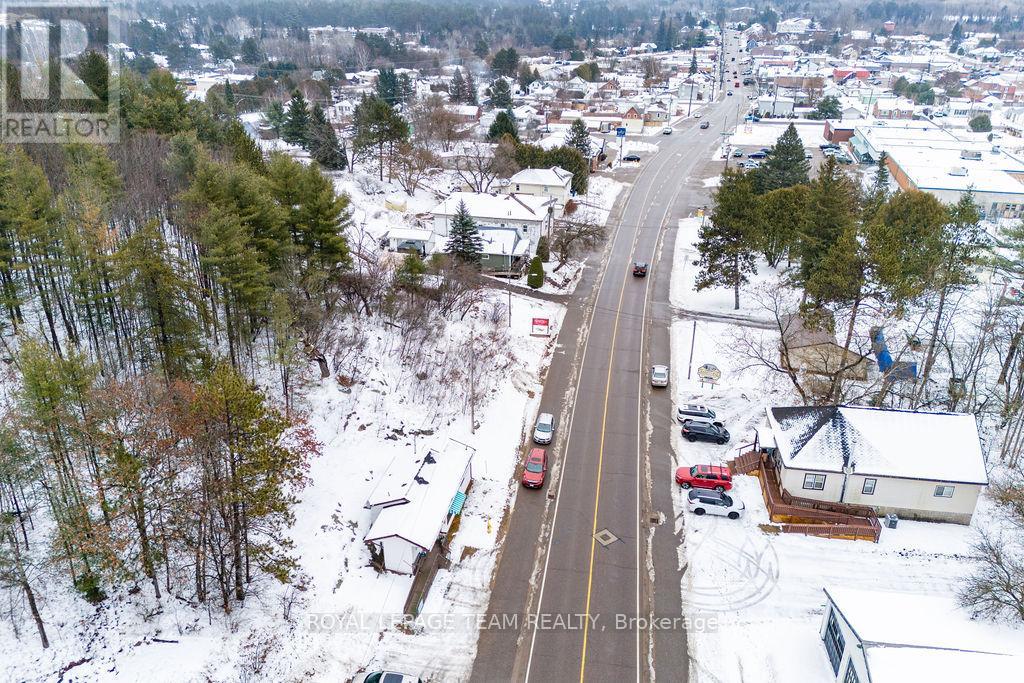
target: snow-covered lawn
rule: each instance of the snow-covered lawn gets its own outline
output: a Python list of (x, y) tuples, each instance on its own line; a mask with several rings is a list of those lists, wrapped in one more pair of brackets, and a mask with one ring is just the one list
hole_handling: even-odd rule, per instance
[(763, 308), (752, 295), (760, 288), (779, 279), (778, 273), (759, 257), (757, 265), (758, 273), (749, 277), (750, 282), (740, 287), (740, 310), (734, 308), (734, 294), (731, 289), (712, 288), (697, 292), (694, 288), (694, 283), (699, 270), (697, 244), (702, 221), (710, 220), (710, 206), (705, 217), (689, 217), (679, 221), (672, 266), (673, 270), (670, 288), (670, 302), (674, 308), (733, 317), (754, 318), (767, 321), (767, 315)]

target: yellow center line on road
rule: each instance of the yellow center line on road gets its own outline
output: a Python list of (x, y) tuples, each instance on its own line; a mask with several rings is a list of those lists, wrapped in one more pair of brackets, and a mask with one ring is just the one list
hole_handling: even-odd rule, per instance
[(581, 656), (580, 675), (580, 683), (584, 681), (589, 628), (594, 563), (595, 557), (598, 513), (600, 498), (604, 446), (608, 408), (618, 326), (628, 276), (624, 276), (614, 320), (605, 393), (604, 397), (597, 469), (597, 478), (592, 527), (592, 532), (586, 595), (584, 630)]
[[(603, 463), (603, 457), (608, 407), (618, 328), (626, 286), (629, 279), (629, 270), (623, 276), (618, 303), (615, 308), (615, 318), (613, 324), (608, 370), (603, 405), (596, 480), (591, 542), (587, 582), (583, 639), (581, 652), (580, 675), (580, 683), (584, 683), (586, 664), (586, 658), (589, 634), (590, 614), (593, 580), (593, 573), (596, 549), (597, 522), (599, 509)], [(660, 231), (679, 192), (678, 187), (659, 224)], [(650, 210), (649, 199), (654, 188), (652, 184), (644, 195), (643, 205), (648, 206), (647, 214)], [(666, 156), (657, 169), (656, 176), (662, 172), (673, 158)], [(634, 228), (633, 243), (630, 253), (632, 259), (641, 225)], [(645, 310), (646, 308), (646, 292), (649, 282), (645, 280)], [(637, 664), (639, 668), (639, 638), (638, 640)], [(638, 509), (637, 532), (639, 534), (639, 511)], [(637, 568), (638, 576), (641, 569), (638, 564)], [(644, 342), (641, 338), (641, 351)], [(640, 398), (638, 395), (638, 412)], [(641, 476), (638, 470), (637, 477)], [(644, 220), (648, 217), (645, 213)]]

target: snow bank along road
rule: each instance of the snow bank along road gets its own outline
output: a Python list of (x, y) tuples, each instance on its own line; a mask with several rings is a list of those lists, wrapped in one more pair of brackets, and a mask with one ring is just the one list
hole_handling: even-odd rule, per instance
[[(646, 423), (649, 411), (659, 429), (666, 429), (671, 404), (668, 392), (650, 395), (646, 368), (651, 362), (668, 360), (668, 279), (671, 268), (657, 264), (664, 228), (708, 200), (700, 178), (688, 184), (720, 141), (719, 132), (736, 124), (738, 109), (747, 101), (742, 97), (726, 97), (705, 112), (711, 128), (701, 131), (694, 119), (661, 140), (659, 153), (644, 157), (618, 224), (614, 223), (606, 264), (583, 283), (563, 327), (562, 348), (552, 362), (540, 410), (562, 416), (553, 446), (554, 475), (544, 491), (520, 491), (512, 511), (485, 623), (505, 626), (481, 631), (472, 677), (476, 681), (625, 681), (650, 679), (687, 680), (686, 636), (677, 619), (681, 615), (678, 566), (669, 483), (647, 480), (649, 470), (665, 472), (671, 453), (649, 451)], [(657, 618), (677, 618), (664, 631), (635, 627), (653, 614)], [(646, 279), (633, 279), (630, 268), (635, 259), (653, 264)], [(652, 517), (660, 513), (668, 519), (661, 533), (650, 534)], [(647, 354), (651, 319), (658, 320)], [(654, 584), (647, 563), (654, 566)], [(569, 332), (580, 329), (577, 341)]]

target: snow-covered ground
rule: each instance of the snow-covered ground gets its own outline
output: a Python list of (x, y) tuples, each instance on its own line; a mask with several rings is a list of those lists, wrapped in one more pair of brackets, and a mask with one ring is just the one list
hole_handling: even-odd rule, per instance
[[(684, 492), (672, 483), (675, 513), (685, 531), (679, 557), (686, 570), (681, 587), (685, 615), (692, 626), (688, 633), (692, 680), (698, 683), (780, 682), (827, 683), (835, 680), (819, 635), (825, 602), (823, 586), (899, 591), (949, 598), (970, 566), (966, 560), (976, 529), (999, 524), (991, 501), (982, 497), (972, 527), (901, 520), (897, 529), (883, 529), (880, 543), (824, 539), (768, 532), (769, 519), (756, 477), (736, 476), (733, 491), (746, 505), (746, 514), (738, 520), (692, 515), (685, 508)], [(745, 321), (676, 320), (672, 325), (672, 389), (676, 403), (697, 402), (717, 408), (733, 437), (728, 445), (685, 442), (674, 427), (672, 440), (676, 466), (725, 463), (753, 440), (753, 429), (764, 421), (765, 406), (800, 404), (785, 378), (740, 357), (735, 340)], [(705, 313), (734, 315), (731, 290), (720, 290), (693, 292), (696, 253), (693, 244), (701, 219), (682, 220), (674, 254), (671, 300), (674, 307)], [(778, 280), (778, 274), (761, 263), (755, 281), (741, 293), (741, 301), (752, 302), (752, 291)], [(721, 383), (701, 386), (695, 370), (708, 362), (722, 371)], [(1024, 629), (999, 624), (999, 630), (1024, 653)], [(672, 482), (673, 471), (655, 472), (654, 481)], [(739, 317), (759, 317), (751, 305), (744, 304)], [(778, 334), (755, 329), (771, 347)]]
[(731, 145), (764, 146), (772, 146), (788, 127), (789, 123), (794, 123), (800, 137), (806, 147), (815, 147), (826, 142), (824, 136), (824, 121), (819, 121), (788, 120), (773, 122), (741, 122), (736, 128), (730, 139)]
[[(21, 626), (21, 641), (14, 639), (8, 621), (0, 622), (0, 681), (56, 681), (58, 669), (74, 661), (73, 680), (163, 681), (346, 680), (363, 667), (385, 667), (411, 672), (430, 680), (462, 680), (469, 673), (477, 635), (471, 629), (408, 627), (398, 622), (412, 577), (375, 572), (363, 540), (371, 519), (364, 503), (377, 477), (397, 453), (443, 447), (452, 438), (476, 448), (473, 484), (450, 549), (451, 568), (439, 572), (422, 611), (426, 615), (481, 613), (485, 608), (495, 556), (495, 541), (501, 517), (519, 489), (511, 477), (518, 461), (525, 426), (532, 423), (545, 368), (556, 339), (530, 336), (532, 317), (547, 317), (556, 332), (564, 312), (562, 305), (513, 296), (511, 327), (490, 312), (504, 309), (506, 293), (497, 291), (463, 321), (451, 322), (429, 338), (419, 355), (400, 348), (409, 340), (399, 331), (369, 319), (357, 320), (350, 331), (353, 352), (339, 362), (330, 380), (309, 380), (297, 405), (305, 410), (324, 451), (310, 464), (310, 486), (302, 492), (290, 533), (302, 578), (300, 591), (265, 579), (258, 582), (244, 607), (229, 615), (201, 610), (166, 596), (160, 610), (146, 594), (117, 593), (94, 609), (66, 588), (38, 592), (53, 647), (43, 652), (35, 643), (31, 623)], [(488, 347), (497, 350), (480, 377), (481, 386), (490, 387), (476, 411), (478, 427), (472, 431), (468, 411), (451, 387), (459, 377), (436, 375), (447, 367), (457, 368), (470, 334), (486, 335)]]
[(713, 288), (697, 292), (694, 288), (694, 281), (699, 269), (697, 263), (700, 257), (696, 247), (702, 222), (711, 219), (709, 214), (703, 217), (690, 217), (679, 221), (673, 264), (673, 273), (670, 286), (670, 301), (674, 308), (724, 315), (732, 317), (750, 317), (766, 320), (766, 313), (755, 297), (758, 291), (768, 284), (778, 281), (779, 274), (759, 257), (757, 274), (749, 277), (750, 282), (740, 287), (740, 307), (737, 311), (734, 306), (734, 293), (731, 289)]

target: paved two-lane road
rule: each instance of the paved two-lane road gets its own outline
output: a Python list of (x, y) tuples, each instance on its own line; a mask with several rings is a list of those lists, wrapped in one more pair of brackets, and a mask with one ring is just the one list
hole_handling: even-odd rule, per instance
[[(658, 259), (665, 235), (673, 242), (675, 221), (708, 201), (701, 182), (687, 183), (705, 167), (727, 124), (735, 127), (737, 112), (748, 104), (741, 94), (722, 98), (705, 110), (706, 131), (693, 119), (678, 126), (675, 135), (661, 137), (659, 152), (645, 157), (613, 231), (605, 265), (593, 270), (595, 281), (582, 283), (578, 306), (571, 306), (562, 333), (579, 328), (578, 345), (563, 337), (547, 381), (541, 409), (562, 416), (553, 450), (556, 466), (546, 494), (522, 491), (511, 514), (489, 608), (492, 615), (517, 615), (516, 629), (482, 631), (473, 672), (474, 681), (629, 681), (650, 679), (650, 660), (662, 680), (683, 681), (687, 676), (686, 633), (680, 628), (653, 633), (633, 627), (638, 615), (681, 615), (678, 574), (669, 485), (664, 474), (670, 466), (668, 453), (649, 453), (647, 426), (649, 409), (656, 430), (670, 411), (668, 392), (649, 394), (647, 369), (651, 362), (668, 362), (667, 297), (671, 259)], [(631, 273), (634, 260), (651, 264), (647, 279), (634, 278)], [(650, 539), (651, 521), (659, 510), (667, 518)], [(647, 570), (649, 556), (654, 567), (654, 583)], [(727, 51), (726, 64), (730, 74), (734, 64)]]

